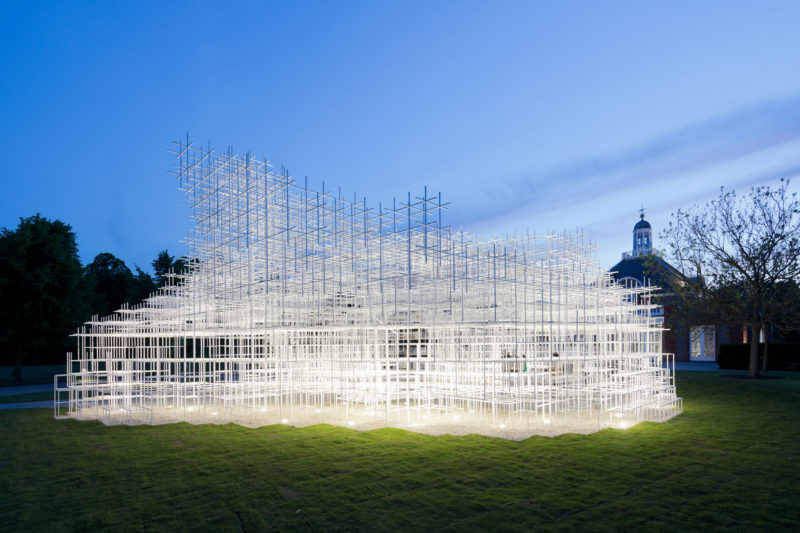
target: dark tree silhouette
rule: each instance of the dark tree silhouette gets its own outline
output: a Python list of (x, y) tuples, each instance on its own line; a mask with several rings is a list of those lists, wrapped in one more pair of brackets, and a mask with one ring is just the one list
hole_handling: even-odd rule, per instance
[(122, 304), (131, 300), (134, 283), (134, 277), (129, 269), (122, 260), (109, 253), (99, 253), (94, 260), (86, 266), (86, 276), (94, 295), (93, 300), (92, 313), (102, 316), (108, 315), (119, 309)]
[(187, 270), (188, 266), (185, 260), (179, 258), (175, 258), (169, 254), (168, 250), (164, 250), (159, 253), (157, 257), (152, 263), (156, 281), (159, 287), (165, 285), (167, 282), (167, 277), (169, 273), (182, 274)]
[(152, 275), (143, 271), (140, 267), (135, 266), (136, 273), (133, 277), (132, 286), (128, 302), (132, 304), (139, 303), (145, 299), (158, 288), (158, 286)]
[(21, 219), (16, 229), (3, 228), (0, 232), (0, 330), (0, 348), (4, 362), (12, 359), (17, 368), (15, 374), (19, 381), (22, 362), (51, 362), (61, 360), (72, 344), (69, 336), (88, 315), (87, 288), (79, 258), (75, 235), (70, 226), (58, 220), (52, 221), (38, 215)]
[(782, 322), (797, 306), (793, 291), (800, 274), (800, 203), (795, 193), (788, 193), (789, 182), (782, 179), (780, 185), (774, 188), (768, 186), (754, 187), (746, 197), (739, 197), (732, 191), (721, 190), (719, 197), (707, 204), (677, 211), (662, 236), (667, 243), (675, 265), (683, 272), (697, 275), (697, 282), (680, 286), (681, 297), (695, 307), (717, 315), (723, 320), (748, 326), (752, 330), (750, 354), (749, 376), (757, 377), (759, 373), (758, 339), (765, 326)]

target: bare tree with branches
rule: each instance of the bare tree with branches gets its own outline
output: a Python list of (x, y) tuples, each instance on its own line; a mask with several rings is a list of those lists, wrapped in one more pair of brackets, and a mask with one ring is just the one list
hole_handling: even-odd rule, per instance
[(706, 203), (675, 212), (662, 235), (674, 264), (684, 273), (698, 275), (698, 282), (685, 284), (677, 288), (684, 305), (696, 306), (731, 323), (739, 323), (752, 330), (748, 376), (759, 376), (759, 336), (768, 324), (779, 324), (797, 305), (791, 287), (795, 287), (800, 275), (800, 206), (796, 193), (789, 193), (789, 180), (782, 179), (777, 187), (763, 186), (753, 187), (747, 196), (737, 196), (735, 192), (721, 188), (719, 198)]

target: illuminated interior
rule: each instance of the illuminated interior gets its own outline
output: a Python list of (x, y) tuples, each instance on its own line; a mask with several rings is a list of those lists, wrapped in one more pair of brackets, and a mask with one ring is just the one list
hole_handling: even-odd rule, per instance
[(589, 432), (608, 427), (625, 428), (642, 420), (663, 421), (681, 412), (683, 406), (675, 391), (673, 358), (661, 352), (662, 320), (652, 315), (651, 288), (618, 286), (598, 264), (593, 244), (582, 234), (527, 234), (492, 240), (450, 228), (444, 221), (447, 206), (439, 195), (408, 196), (378, 206), (324, 188), (317, 192), (254, 157), (199, 147), (187, 140), (176, 143), (176, 175), (191, 211), (192, 228), (187, 238), (189, 269), (143, 303), (88, 322), (77, 334), (77, 352), (68, 355), (68, 374), (57, 379), (55, 416), (101, 420), (106, 423), (233, 422), (248, 425), (329, 423), (362, 430), (388, 426), (435, 434), (477, 433), (512, 438), (569, 431)]

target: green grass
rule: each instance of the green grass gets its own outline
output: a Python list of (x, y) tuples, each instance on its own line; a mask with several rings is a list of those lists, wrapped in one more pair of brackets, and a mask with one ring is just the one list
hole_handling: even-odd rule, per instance
[(40, 392), (38, 393), (30, 393), (14, 395), (0, 396), (0, 404), (5, 404), (27, 402), (48, 400), (52, 401), (54, 397), (53, 392)]
[(252, 429), (232, 425), (105, 427), (98, 422), (54, 421), (49, 410), (0, 411), (0, 523), (6, 531), (112, 530), (151, 531), (220, 530), (224, 531), (293, 530), (526, 530), (530, 528), (576, 530), (793, 530), (800, 520), (800, 375), (784, 374), (784, 379), (753, 381), (719, 377), (718, 373), (684, 372), (678, 375), (679, 392), (685, 399), (686, 413), (664, 424), (644, 423), (624, 431), (607, 430), (586, 436), (534, 437), (520, 443), (485, 437), (430, 437), (389, 428), (365, 433), (326, 425), (300, 429), (281, 425)]

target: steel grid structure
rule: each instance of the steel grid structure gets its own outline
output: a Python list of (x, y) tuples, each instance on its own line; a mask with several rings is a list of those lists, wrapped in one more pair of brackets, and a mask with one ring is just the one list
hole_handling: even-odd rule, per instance
[(682, 400), (676, 396), (671, 355), (661, 353), (661, 320), (652, 316), (651, 287), (626, 288), (616, 285), (595, 259), (595, 248), (583, 234), (538, 235), (489, 240), (444, 226), (441, 194), (412, 196), (377, 207), (326, 189), (314, 191), (294, 181), (286, 171), (252, 157), (200, 147), (188, 140), (176, 142), (176, 176), (188, 199), (193, 227), (187, 240), (189, 268), (141, 304), (89, 322), (77, 332), (78, 352), (67, 355), (68, 373), (56, 379), (56, 417), (101, 419), (106, 423), (135, 423), (232, 421), (248, 425), (329, 423), (365, 429), (390, 425), (433, 433), (479, 433), (517, 438), (529, 435), (625, 427), (642, 420), (662, 421), (682, 411)]

